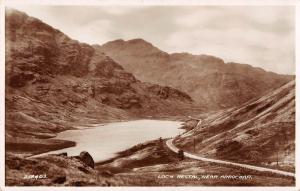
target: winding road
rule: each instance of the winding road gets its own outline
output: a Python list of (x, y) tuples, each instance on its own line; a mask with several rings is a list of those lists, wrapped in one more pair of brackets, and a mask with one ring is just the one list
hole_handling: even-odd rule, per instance
[[(236, 166), (244, 168), (258, 171), (263, 172), (268, 172), (282, 175), (287, 176), (294, 177), (295, 179), (295, 174), (293, 173), (279, 170), (267, 168), (256, 166), (245, 164), (237, 163), (226, 161), (214, 159), (206, 158), (198, 156), (194, 154), (189, 153), (184, 151), (184, 156), (185, 156), (189, 158), (203, 161), (216, 163), (221, 164)], [(167, 147), (171, 150), (176, 153), (178, 153), (179, 149), (173, 144), (173, 138), (172, 138), (166, 141), (166, 143)]]

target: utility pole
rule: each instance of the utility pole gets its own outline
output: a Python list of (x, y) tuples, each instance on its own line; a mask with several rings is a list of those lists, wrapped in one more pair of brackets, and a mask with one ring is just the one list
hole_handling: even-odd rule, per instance
[(194, 149), (194, 153), (195, 153), (196, 141), (195, 136), (193, 136)]
[(33, 54), (33, 45), (31, 40), (29, 40), (28, 45), (29, 51), (30, 49), (31, 54)]
[(279, 156), (278, 152), (279, 152), (277, 149), (277, 166), (279, 166), (279, 157), (278, 154)]
[(275, 145), (276, 147), (277, 152), (276, 150), (276, 162), (278, 167), (279, 165), (279, 144), (278, 139)]
[(92, 97), (95, 98), (96, 94), (95, 81), (96, 80), (93, 80), (92, 87)]
[(66, 119), (67, 109), (65, 107), (62, 117), (62, 121), (65, 121)]

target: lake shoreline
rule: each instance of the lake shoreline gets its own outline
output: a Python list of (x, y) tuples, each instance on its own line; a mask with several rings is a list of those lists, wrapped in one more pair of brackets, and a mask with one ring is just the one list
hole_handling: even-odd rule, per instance
[[(86, 124), (84, 125), (82, 124), (69, 130), (66, 130), (61, 132), (55, 137), (46, 140), (60, 141), (62, 143), (59, 145), (48, 145), (52, 148), (50, 149), (49, 149), (45, 152), (37, 152), (27, 157), (32, 158), (38, 157), (49, 154), (59, 154), (64, 152), (59, 150), (70, 149), (77, 146), (78, 142), (68, 139), (63, 139), (59, 138), (59, 134), (64, 132), (65, 133), (69, 131), (78, 131), (95, 130), (95, 128), (100, 128), (112, 125), (112, 124), (116, 125), (126, 123), (137, 122), (142, 121), (142, 122), (146, 120), (149, 121), (158, 122), (162, 122), (169, 123), (167, 122), (176, 123), (180, 123), (176, 129), (178, 129), (175, 131), (183, 131), (182, 127), (183, 127), (182, 123), (185, 121), (170, 121), (170, 117), (166, 117), (168, 118), (159, 119), (153, 118), (144, 118), (125, 120), (113, 120), (113, 122), (101, 123)], [(99, 160), (95, 160), (96, 163), (101, 163), (106, 162), (120, 156), (119, 155), (121, 152), (130, 148), (135, 145), (130, 145), (124, 149), (118, 151), (118, 152), (114, 153), (114, 155), (106, 159), (98, 161)], [(158, 137), (153, 139), (140, 142), (138, 143), (140, 144), (144, 144), (145, 142), (154, 140), (158, 138), (160, 137)], [(162, 127), (156, 127), (156, 126), (150, 131), (154, 132), (158, 130), (154, 130)], [(72, 156), (76, 156), (75, 155), (69, 154), (68, 152), (68, 155)], [(94, 156), (95, 159), (98, 156)], [(56, 153), (51, 153), (51, 152), (55, 152)], [(123, 127), (119, 127), (120, 129)], [(84, 151), (86, 150), (82, 150), (80, 151)], [(71, 142), (72, 144), (69, 143)]]

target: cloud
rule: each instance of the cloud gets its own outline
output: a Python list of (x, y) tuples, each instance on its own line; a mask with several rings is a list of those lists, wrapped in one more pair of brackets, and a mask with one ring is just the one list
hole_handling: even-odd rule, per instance
[(228, 62), (231, 61), (249, 64), (279, 73), (291, 74), (295, 74), (294, 47), (295, 28), (294, 23), (295, 12), (294, 7), (284, 6), (167, 6), (19, 6), (14, 7), (25, 12), (32, 16), (39, 18), (52, 26), (59, 29), (74, 39), (91, 44), (102, 44), (108, 41), (119, 39), (123, 39), (127, 40), (135, 38), (142, 38), (150, 42), (164, 51), (169, 52), (189, 52), (195, 54), (209, 54), (218, 56)]

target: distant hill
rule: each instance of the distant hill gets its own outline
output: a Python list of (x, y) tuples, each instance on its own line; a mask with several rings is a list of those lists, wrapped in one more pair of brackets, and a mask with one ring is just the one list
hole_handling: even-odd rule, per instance
[(179, 53), (169, 54), (162, 51), (148, 42), (142, 39), (127, 40), (129, 41), (119, 40), (112, 41), (102, 45), (100, 49), (113, 59), (118, 62), (128, 71), (134, 74), (139, 80), (169, 86), (183, 91), (189, 94), (194, 100), (198, 102), (200, 106), (206, 110), (215, 110), (239, 105), (262, 95), (271, 89), (275, 89), (286, 83), (294, 78), (294, 76), (276, 74), (271, 72), (267, 72), (262, 69), (253, 67), (249, 65), (234, 63), (226, 63), (221, 59), (213, 56), (205, 55), (194, 55), (187, 53)]

